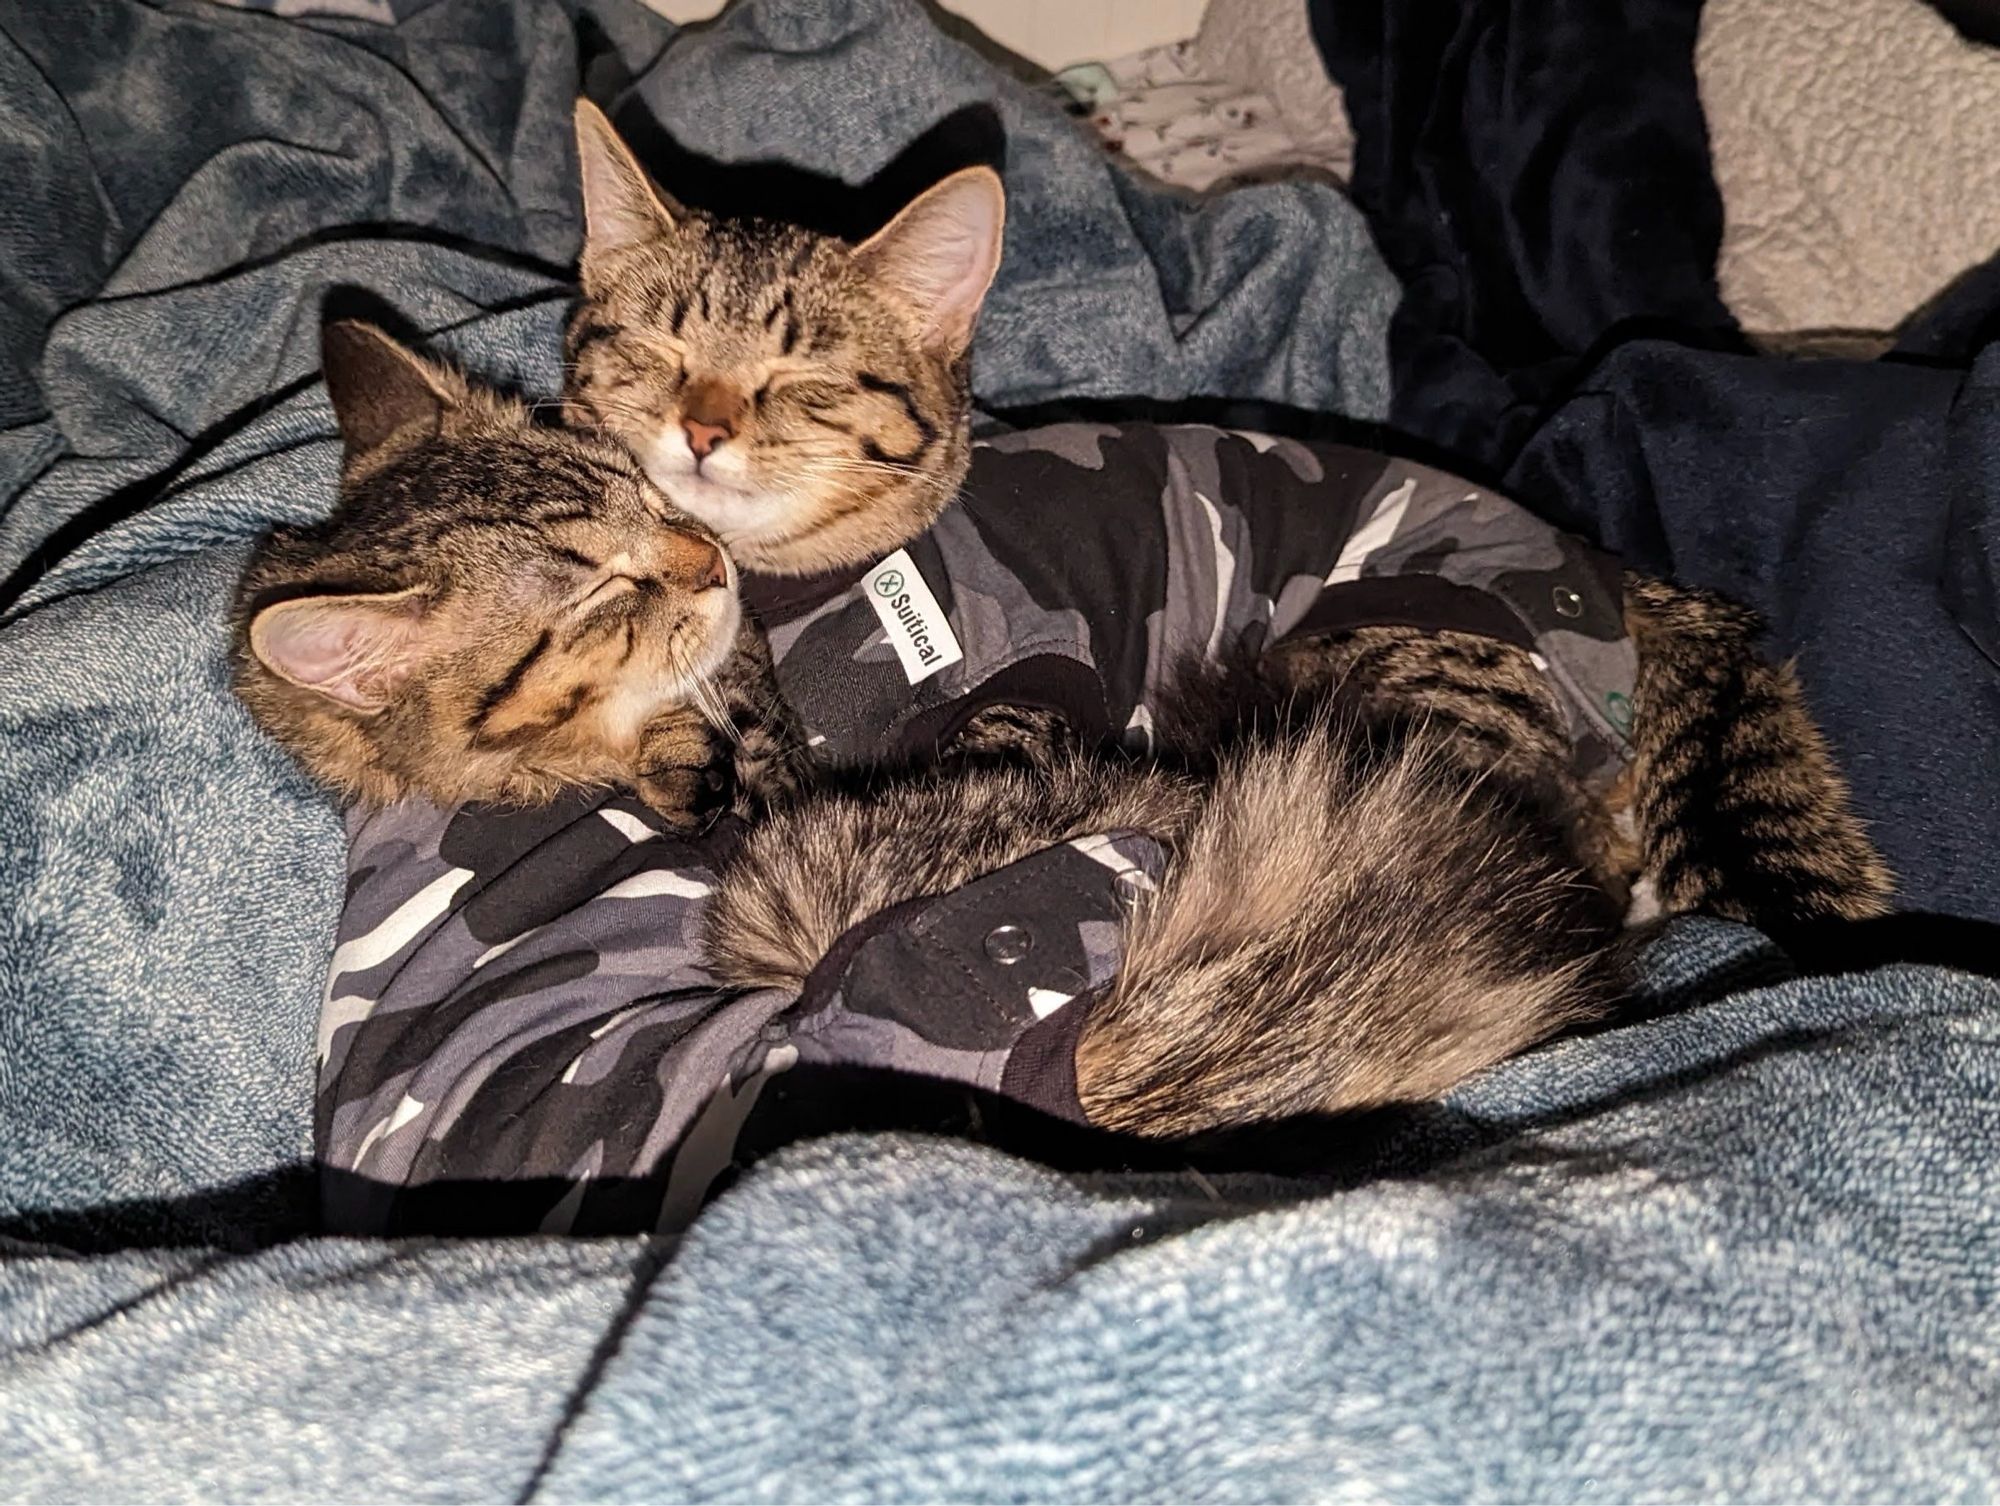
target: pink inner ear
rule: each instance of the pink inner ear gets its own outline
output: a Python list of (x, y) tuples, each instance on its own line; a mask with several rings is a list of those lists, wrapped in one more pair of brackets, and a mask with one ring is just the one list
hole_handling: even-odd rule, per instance
[(997, 180), (984, 172), (968, 171), (945, 181), (915, 201), (885, 229), (859, 249), (861, 254), (885, 280), (926, 311), (932, 328), (952, 341), (968, 336), (1000, 258), (1005, 206)]
[(286, 603), (266, 609), (252, 626), (252, 645), (259, 658), (278, 676), (360, 710), (378, 711), (412, 666), (416, 657), (418, 619), (413, 600), (394, 598), (352, 598)]
[(579, 106), (576, 118), (579, 164), (586, 223), (586, 257), (593, 258), (639, 245), (672, 233), (675, 228), (672, 213), (652, 187), (644, 171), (605, 118), (591, 107)]

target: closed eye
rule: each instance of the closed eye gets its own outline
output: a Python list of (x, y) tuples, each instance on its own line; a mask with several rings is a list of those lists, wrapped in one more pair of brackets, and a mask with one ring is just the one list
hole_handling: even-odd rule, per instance
[(593, 586), (572, 609), (578, 614), (589, 613), (639, 589), (637, 583), (632, 577), (620, 574), (613, 574)]
[(765, 395), (779, 394), (806, 407), (826, 407), (834, 405), (845, 399), (851, 389), (841, 382), (810, 376), (788, 376), (781, 373), (773, 376), (764, 386)]

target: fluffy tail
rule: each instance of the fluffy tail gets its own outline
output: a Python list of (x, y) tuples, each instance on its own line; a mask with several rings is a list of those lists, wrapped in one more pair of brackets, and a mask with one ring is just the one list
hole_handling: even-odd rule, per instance
[(1604, 1008), (1615, 995), (1616, 908), (1587, 877), (1562, 826), (1497, 780), (1471, 776), (1423, 731), (1366, 755), (1324, 720), (1239, 743), (1217, 770), (1211, 794), (1159, 892), (1134, 920), (1115, 988), (1091, 1010), (1077, 1052), (1081, 1104), (1096, 1124), (1150, 1136), (1176, 1137), (1305, 1113), (1328, 1113), (1434, 1097), (1472, 1073)]
[(706, 954), (719, 979), (732, 984), (798, 987), (840, 936), (857, 923), (907, 899), (945, 893), (1053, 844), (1115, 829), (1144, 830), (1169, 841), (1192, 821), (1199, 793), (1193, 780), (1162, 771), (1061, 753), (1037, 768), (964, 766), (890, 775), (857, 792), (820, 791), (755, 826), (724, 873), (706, 922)]

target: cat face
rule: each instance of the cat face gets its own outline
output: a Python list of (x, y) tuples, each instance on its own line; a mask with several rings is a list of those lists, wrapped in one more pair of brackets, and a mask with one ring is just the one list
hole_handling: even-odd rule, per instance
[(249, 565), (240, 596), (236, 687), (259, 720), (318, 776), (350, 796), (381, 803), (417, 793), (439, 802), (543, 800), (563, 786), (629, 778), (641, 729), (658, 714), (694, 703), (732, 650), (741, 620), (732, 568), (707, 528), (670, 506), (622, 448), (601, 438), (534, 426), (522, 405), (470, 386), (365, 325), (338, 322), (323, 333), (325, 372), (346, 445), (340, 501), (326, 524), (274, 533)]
[(663, 199), (596, 107), (579, 102), (577, 124), (587, 226), (581, 273), (586, 301), (569, 330), (567, 396), (571, 421), (599, 425), (625, 443), (658, 486), (714, 529), (744, 568), (775, 574), (805, 573), (874, 559), (922, 532), (953, 497), (969, 459), (968, 351), (978, 312), (1000, 258), (1004, 200), (999, 178), (986, 168), (966, 169), (933, 187), (860, 247), (785, 225), (720, 221)]

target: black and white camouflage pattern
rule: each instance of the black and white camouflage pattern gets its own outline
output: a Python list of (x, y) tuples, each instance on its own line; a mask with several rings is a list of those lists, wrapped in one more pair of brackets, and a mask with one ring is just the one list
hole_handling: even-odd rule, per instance
[[(663, 833), (653, 813), (630, 797), (575, 796), (535, 811), (405, 805), (353, 824), (350, 888), (321, 1022), (318, 1141), (328, 1177), (327, 1216), (336, 1227), (380, 1230), (487, 1221), (487, 1205), (505, 1196), (494, 1225), (547, 1230), (681, 1226), (737, 1155), (739, 1136), (769, 1078), (800, 1066), (892, 1072), (1015, 1097), (1047, 1113), (1079, 1120), (1071, 1062), (1064, 1008), (1108, 985), (1117, 970), (1121, 908), (1158, 881), (1165, 849), (1138, 833), (1085, 838), (1037, 853), (861, 938), (842, 973), (799, 998), (772, 989), (733, 994), (717, 987), (698, 960), (700, 913), (733, 829), (691, 843)], [(412, 1204), (404, 1188), (444, 1190)], [(815, 1113), (837, 1124), (837, 1106)]]
[(1300, 630), (1357, 582), (1434, 582), (1482, 593), (1514, 622), (1517, 638), (1540, 657), (1566, 704), (1581, 771), (1606, 773), (1623, 757), (1636, 661), (1623, 621), (1621, 573), (1607, 556), (1550, 527), (1505, 498), (1434, 469), (1366, 450), (1195, 426), (1066, 424), (1000, 436), (979, 446), (962, 498), (908, 551), (950, 617), (965, 657), (912, 689), (859, 583), (803, 614), (769, 624), (785, 690), (826, 753), (838, 761), (863, 761), (890, 747), (921, 752), (949, 713), (969, 714), (983, 685), (1031, 660), (1047, 679), (1069, 660), (1096, 704), (1061, 708), (1144, 747), (1151, 703), (1184, 655), (1260, 647)]
[(239, 9), (267, 12), (287, 17), (315, 16), (393, 25), (424, 9), (434, 0), (212, 0)]
[[(785, 1126), (840, 1127), (843, 1069), (871, 1073), (866, 1120), (895, 1083), (944, 1083), (1076, 1118), (1071, 1044), (1089, 999), (1116, 973), (1121, 905), (1160, 877), (1165, 855), (1143, 834), (1111, 833), (1045, 851), (976, 883), (859, 928), (837, 966), (800, 996), (721, 990), (701, 967), (699, 920), (736, 829), (726, 824), (695, 843), (667, 837), (637, 800), (599, 792), (529, 812), (401, 806), (351, 823), (350, 886), (323, 1010), (317, 1139), (332, 1226), (371, 1231), (438, 1224), (567, 1230), (682, 1226), (725, 1171)], [(1181, 658), (1251, 647), (1382, 611), (1382, 600), (1448, 614), (1473, 607), (1539, 656), (1567, 708), (1580, 773), (1603, 779), (1620, 765), (1636, 667), (1615, 563), (1495, 495), (1440, 472), (1367, 451), (1193, 427), (1060, 425), (982, 444), (961, 498), (908, 553), (948, 617), (964, 658), (912, 688), (858, 579), (769, 614), (779, 678), (825, 760), (848, 763), (925, 750), (987, 700), (1041, 693), (1083, 732), (1147, 743), (1152, 709)]]

